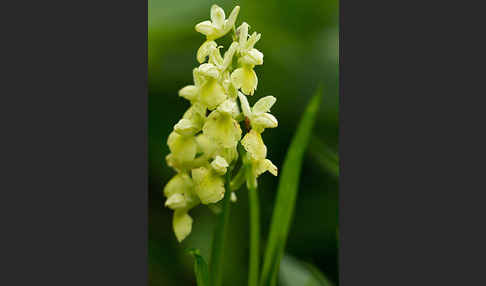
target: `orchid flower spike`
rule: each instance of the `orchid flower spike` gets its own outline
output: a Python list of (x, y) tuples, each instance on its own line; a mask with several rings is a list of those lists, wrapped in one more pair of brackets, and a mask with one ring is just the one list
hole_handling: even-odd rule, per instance
[[(262, 35), (255, 32), (248, 37), (249, 24), (245, 23), (234, 29), (240, 7), (236, 6), (226, 20), (224, 10), (215, 4), (211, 8), (211, 20), (202, 22), (196, 25), (195, 30), (206, 36), (206, 40), (199, 48), (196, 55), (199, 66), (193, 69), (193, 84), (186, 86), (179, 90), (179, 96), (187, 100), (190, 104), (180, 120), (176, 122), (166, 142), (171, 153), (166, 156), (167, 165), (174, 169), (176, 173), (166, 184), (163, 191), (166, 198), (164, 206), (173, 210), (173, 230), (178, 241), (183, 241), (191, 232), (194, 219), (188, 213), (197, 205), (206, 205), (211, 209), (217, 208), (216, 204), (224, 198), (226, 192), (230, 191), (230, 201), (236, 202), (235, 190), (230, 186), (241, 185), (246, 175), (246, 170), (250, 170), (251, 179), (256, 182), (257, 177), (266, 171), (277, 176), (277, 167), (267, 158), (267, 149), (260, 134), (267, 128), (275, 128), (278, 124), (277, 120), (269, 111), (276, 101), (274, 96), (266, 96), (257, 101), (253, 107), (250, 106), (246, 95), (254, 95), (258, 82), (253, 66), (263, 64), (263, 54), (254, 47)], [(217, 45), (216, 40), (228, 34), (232, 29), (235, 33), (232, 44), (223, 52), (224, 47)], [(225, 179), (235, 180), (237, 184), (230, 181), (229, 190), (225, 188)], [(232, 178), (232, 169), (239, 167), (238, 173)], [(248, 124), (249, 131), (240, 124)]]

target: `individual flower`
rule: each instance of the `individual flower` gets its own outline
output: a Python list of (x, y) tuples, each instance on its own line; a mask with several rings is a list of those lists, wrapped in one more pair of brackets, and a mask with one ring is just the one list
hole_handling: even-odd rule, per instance
[(218, 81), (220, 76), (220, 72), (218, 68), (212, 64), (206, 63), (193, 70), (194, 85), (190, 85), (183, 88), (179, 91), (179, 95), (185, 98), (193, 103), (198, 102), (210, 110), (214, 109), (227, 98), (227, 96), (223, 87)]
[(184, 113), (183, 117), (174, 127), (174, 131), (184, 136), (189, 136), (194, 135), (201, 130), (206, 118), (205, 114), (207, 109), (201, 104), (195, 103)]
[(209, 115), (203, 127), (203, 134), (218, 144), (225, 148), (234, 148), (237, 144), (241, 137), (242, 133), (240, 126), (234, 117), (238, 112), (237, 106), (235, 101), (228, 99)]
[(170, 180), (164, 188), (164, 194), (167, 198), (165, 205), (172, 209), (189, 209), (193, 207), (199, 203), (197, 197), (194, 192), (194, 184), (190, 176), (186, 173), (178, 173)]
[(207, 20), (197, 24), (195, 28), (196, 31), (205, 35), (208, 41), (211, 41), (221, 37), (228, 33), (234, 26), (240, 7), (236, 6), (232, 11), (228, 19), (225, 19), (225, 13), (223, 9), (217, 5), (212, 5), (210, 13), (211, 21)]
[(228, 165), (226, 161), (221, 157), (217, 157), (209, 166), (205, 166), (193, 169), (192, 172), (192, 177), (194, 181), (195, 185), (195, 192), (203, 204), (215, 203), (221, 200), (224, 196), (225, 191), (224, 184), (224, 176), (223, 178), (222, 173), (224, 174)]
[(248, 153), (253, 175), (256, 177), (268, 170), (272, 175), (277, 176), (278, 170), (276, 166), (268, 159), (266, 159), (267, 153), (267, 149), (262, 139), (261, 134), (254, 129), (253, 129), (245, 135), (241, 141), (244, 148)]
[(171, 152), (172, 158), (183, 164), (194, 160), (196, 153), (197, 148), (196, 141), (194, 136), (185, 136), (173, 131), (168, 138), (167, 143)]
[(234, 26), (240, 7), (236, 6), (232, 11), (228, 19), (225, 19), (225, 13), (223, 9), (216, 5), (211, 6), (211, 21), (207, 20), (197, 24), (195, 27), (196, 31), (197, 31), (205, 35), (207, 39), (200, 47), (197, 52), (197, 59), (199, 63), (203, 63), (209, 54), (218, 46), (214, 40), (223, 36), (229, 32)]
[(241, 88), (244, 93), (248, 95), (253, 95), (258, 85), (258, 79), (254, 70), (253, 71), (254, 66), (263, 64), (263, 55), (261, 52), (254, 48), (254, 46), (261, 36), (261, 34), (254, 32), (248, 39), (248, 33), (249, 25), (245, 22), (240, 25), (238, 29), (239, 35), (239, 43), (238, 47), (240, 56), (237, 64), (241, 66), (232, 72), (231, 79), (236, 88)]
[(242, 111), (245, 117), (250, 121), (251, 127), (260, 133), (266, 128), (274, 128), (278, 126), (278, 121), (273, 115), (269, 113), (270, 109), (274, 104), (276, 102), (276, 98), (272, 96), (267, 96), (260, 99), (256, 102), (252, 108), (251, 108), (245, 95), (240, 92), (238, 94), (240, 100)]
[(198, 197), (194, 192), (194, 185), (192, 180), (188, 174), (184, 173), (179, 173), (172, 178), (167, 184), (164, 189), (164, 194), (167, 199), (164, 205), (174, 210), (173, 225), (174, 232), (179, 242), (183, 240), (191, 232), (193, 219), (188, 215), (188, 211), (200, 202)]

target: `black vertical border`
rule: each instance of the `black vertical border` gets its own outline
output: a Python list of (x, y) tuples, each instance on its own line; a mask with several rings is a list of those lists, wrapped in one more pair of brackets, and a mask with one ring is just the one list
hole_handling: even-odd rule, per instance
[(2, 74), (6, 75), (1, 84), (1, 166), (3, 170), (0, 181), (1, 229), (2, 237), (0, 261), (4, 266), (0, 280), (1, 285), (147, 285), (147, 243), (148, 175), (147, 57), (148, 1), (104, 1), (86, 0), (73, 2), (59, 1), (46, 1), (8, 2), (2, 4), (2, 20), (6, 29), (2, 36)]
[(431, 1), (360, 1), (340, 0), (340, 248), (340, 285), (485, 285), (484, 264), (485, 247), (484, 222), (485, 213), (484, 200), (485, 181), (484, 176), (485, 143), (484, 136), (484, 80), (480, 80), (484, 72), (484, 23), (483, 10), (469, 2), (461, 4)]

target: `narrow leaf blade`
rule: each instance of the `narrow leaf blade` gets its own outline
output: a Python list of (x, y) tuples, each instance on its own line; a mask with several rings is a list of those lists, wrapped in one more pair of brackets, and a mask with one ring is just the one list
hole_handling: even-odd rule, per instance
[(262, 274), (260, 284), (262, 286), (276, 285), (279, 267), (283, 254), (294, 210), (303, 158), (306, 149), (308, 145), (321, 98), (322, 90), (320, 87), (310, 101), (301, 120), (288, 150), (283, 166), (278, 188), (275, 207), (273, 212), (269, 235), (265, 252)]
[(194, 269), (197, 282), (197, 286), (209, 286), (209, 280), (208, 267), (204, 259), (200, 254), (198, 249), (190, 249), (189, 252), (194, 258)]

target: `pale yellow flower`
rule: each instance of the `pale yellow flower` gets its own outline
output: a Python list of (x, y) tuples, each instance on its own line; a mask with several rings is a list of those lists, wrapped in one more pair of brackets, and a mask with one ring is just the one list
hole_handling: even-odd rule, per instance
[(218, 109), (211, 112), (206, 121), (203, 127), (203, 134), (207, 136), (217, 144), (225, 148), (234, 148), (237, 144), (241, 137), (242, 133), (240, 126), (237, 121), (233, 118), (233, 114), (235, 114), (235, 107), (230, 103), (225, 104), (221, 104)]
[(215, 203), (219, 201), (223, 198), (225, 190), (224, 185), (224, 177), (219, 174), (210, 166), (203, 166), (192, 170), (192, 177), (194, 181), (195, 185), (195, 192), (203, 204)]
[(211, 21), (207, 20), (197, 24), (195, 27), (196, 31), (206, 36), (207, 40), (211, 41), (221, 37), (227, 34), (234, 26), (240, 7), (236, 6), (232, 11), (228, 19), (225, 19), (225, 13), (223, 9), (217, 5), (212, 5), (210, 14), (211, 18)]
[(196, 154), (197, 147), (196, 142), (194, 136), (184, 136), (174, 131), (170, 134), (168, 138), (167, 143), (172, 154), (174, 158), (182, 163), (191, 161), (195, 158)]
[(220, 72), (218, 68), (212, 64), (206, 63), (193, 70), (194, 85), (190, 85), (183, 88), (179, 91), (179, 95), (194, 103), (199, 102), (210, 110), (214, 109), (227, 98), (227, 96), (224, 89), (218, 80), (220, 77)]
[(174, 127), (174, 131), (181, 135), (188, 136), (194, 135), (201, 130), (206, 118), (205, 113), (206, 113), (206, 109), (203, 105), (199, 103), (195, 103), (184, 113), (183, 117)]
[(238, 95), (240, 100), (242, 111), (245, 117), (249, 119), (252, 128), (261, 133), (266, 128), (274, 128), (278, 126), (278, 121), (273, 115), (269, 113), (270, 109), (274, 104), (276, 102), (276, 98), (272, 96), (267, 96), (260, 99), (256, 102), (252, 108), (251, 108), (245, 95), (239, 92)]
[(241, 141), (241, 143), (246, 151), (248, 152), (252, 167), (255, 174), (253, 175), (258, 176), (266, 171), (268, 171), (276, 177), (278, 173), (278, 168), (268, 159), (266, 159), (267, 153), (267, 149), (262, 139), (261, 134), (254, 129), (253, 128), (250, 132), (245, 135)]
[(200, 202), (198, 197), (194, 192), (194, 185), (192, 180), (187, 173), (179, 173), (172, 178), (167, 184), (164, 189), (164, 194), (167, 198), (165, 205), (174, 210), (173, 225), (174, 232), (179, 242), (181, 242), (191, 232), (193, 219), (188, 215), (188, 211)]
[(192, 180), (190, 176), (186, 173), (178, 173), (170, 180), (164, 188), (164, 194), (167, 198), (165, 205), (173, 210), (178, 209), (189, 209), (193, 207), (199, 203), (198, 199), (194, 192), (194, 185)]

